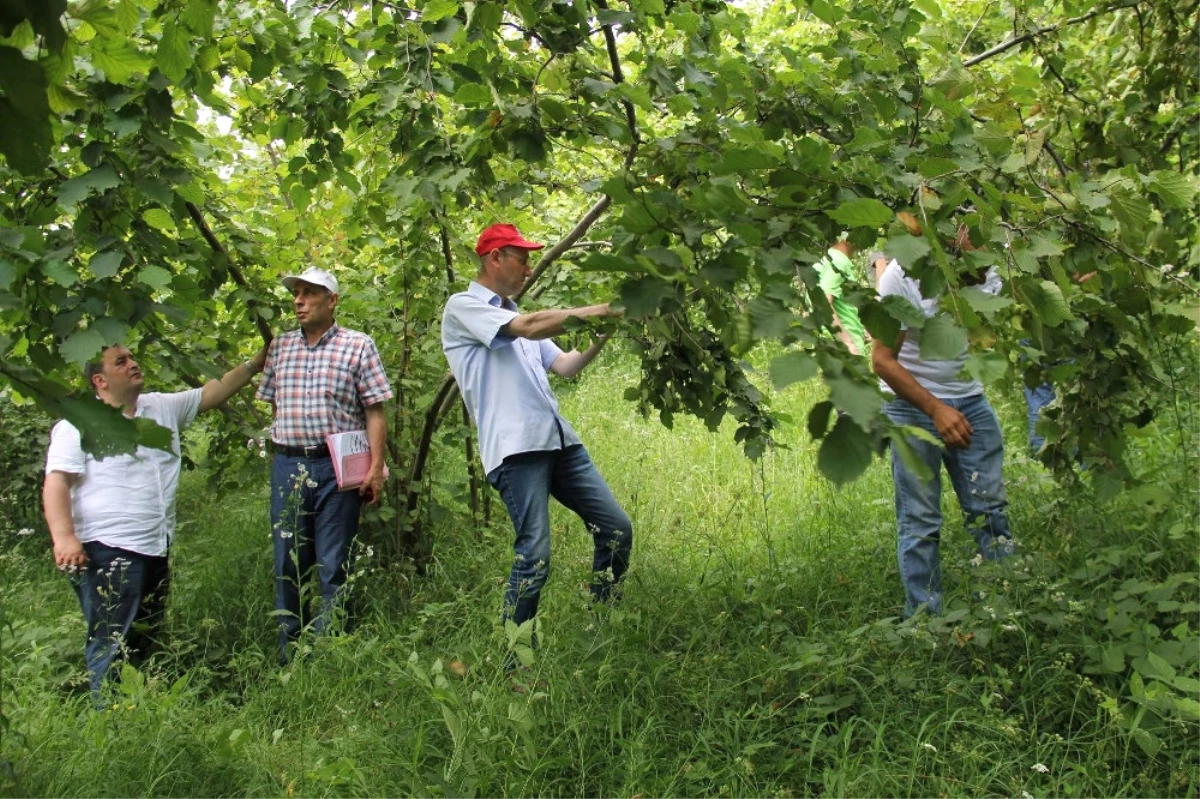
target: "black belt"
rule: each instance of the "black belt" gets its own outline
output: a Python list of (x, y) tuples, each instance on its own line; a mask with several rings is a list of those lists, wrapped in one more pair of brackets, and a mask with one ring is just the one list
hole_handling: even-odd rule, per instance
[(314, 459), (330, 457), (330, 452), (327, 444), (323, 443), (318, 445), (299, 447), (287, 446), (272, 442), (272, 446), (275, 453), (290, 457), (298, 457)]

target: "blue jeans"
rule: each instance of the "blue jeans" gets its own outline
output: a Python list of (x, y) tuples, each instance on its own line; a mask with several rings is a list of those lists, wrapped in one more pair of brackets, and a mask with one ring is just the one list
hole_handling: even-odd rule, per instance
[(302, 595), (303, 585), (315, 565), (320, 586), (320, 606), (313, 628), (318, 634), (329, 628), (336, 607), (341, 603), (346, 612), (349, 627), (349, 609), (345, 603), (344, 591), (352, 546), (358, 528), (360, 500), (357, 490), (338, 492), (332, 461), (329, 457), (319, 458), (293, 457), (275, 453), (271, 473), (271, 516), (279, 632), (280, 660), (286, 663), (290, 655), (287, 645), (296, 641), (310, 622), (309, 602)]
[[(1003, 460), (1003, 441), (998, 419), (984, 395), (942, 401), (961, 412), (973, 427), (972, 443), (967, 449), (945, 448), (911, 437), (906, 440), (934, 475), (929, 482), (922, 482), (906, 468), (893, 445), (892, 462), (898, 532), (898, 562), (905, 593), (905, 617), (910, 616), (923, 604), (930, 613), (940, 614), (942, 610), (942, 587), (939, 546), (942, 523), (940, 473), (943, 462), (964, 515), (964, 525), (975, 539), (980, 555), (987, 560), (996, 560), (1013, 554), (1013, 542), (1006, 513), (1007, 501), (1002, 472)], [(885, 404), (885, 413), (893, 423), (920, 427), (938, 436), (932, 419), (907, 401), (897, 398)]]
[(154, 646), (164, 617), (169, 584), (168, 558), (164, 556), (148, 556), (93, 541), (82, 544), (89, 560), (82, 572), (71, 581), (79, 601), (88, 630), (85, 655), (93, 701), (99, 707), (103, 683), (114, 663), (125, 656), (135, 665), (145, 659)]
[(549, 497), (553, 497), (581, 518), (594, 538), (593, 576), (589, 589), (595, 601), (606, 601), (628, 568), (632, 542), (632, 522), (618, 503), (582, 445), (574, 445), (561, 450), (531, 452), (510, 456), (487, 476), (489, 483), (498, 490), (507, 508), (515, 530), (514, 559), (505, 596), (504, 618), (512, 620), (519, 625), (536, 616), (542, 589), (549, 575), (551, 563)]
[(1036, 424), (1039, 418), (1042, 408), (1054, 401), (1056, 397), (1053, 387), (1048, 383), (1043, 383), (1034, 388), (1024, 387), (1024, 393), (1027, 405), (1029, 440), (1029, 448), (1033, 454), (1038, 454), (1045, 442), (1045, 438), (1036, 432)]

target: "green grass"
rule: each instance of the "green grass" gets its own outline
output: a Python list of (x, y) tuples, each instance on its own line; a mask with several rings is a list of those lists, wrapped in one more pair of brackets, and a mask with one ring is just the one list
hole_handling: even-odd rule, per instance
[[(500, 668), (507, 640), (498, 620), (511, 549), (508, 520), (496, 501), (492, 527), (480, 528), (451, 502), (463, 480), (462, 454), (451, 439), (436, 451), (433, 563), (425, 578), (365, 556), (355, 584), (365, 621), (353, 635), (314, 640), (311, 654), (284, 670), (275, 665), (266, 475), (215, 497), (201, 474), (188, 474), (181, 489), (170, 615), (171, 648), (142, 673), (127, 673), (109, 713), (93, 713), (81, 691), (83, 626), (73, 594), (53, 569), (45, 540), (9, 536), (0, 559), (2, 706), (9, 723), (0, 752), (0, 785), (5, 795), (324, 796), (430, 795), (497, 796), (796, 796), (820, 794), (863, 796), (1195, 796), (1198, 789), (1195, 413), (1153, 427), (1137, 442), (1143, 467), (1161, 474), (1160, 488), (1097, 507), (1083, 491), (1065, 492), (1023, 454), (1023, 407), (994, 393), (1008, 435), (1011, 514), (1023, 556), (1005, 567), (976, 567), (952, 497), (947, 496), (943, 554), (949, 607), (944, 618), (901, 624), (890, 476), (885, 459), (841, 491), (818, 476), (814, 446), (801, 430), (784, 430), (782, 449), (753, 464), (742, 457), (728, 429), (712, 435), (692, 419), (679, 419), (673, 431), (639, 418), (619, 394), (634, 379), (631, 362), (611, 352), (577, 384), (561, 387), (564, 408), (635, 523), (635, 558), (621, 606), (592, 612), (585, 597), (591, 543), (576, 518), (555, 505), (553, 570), (540, 613), (542, 645), (525, 694), (513, 693)], [(773, 396), (773, 405), (800, 420), (820, 395), (815, 385)], [(449, 672), (451, 660), (469, 664), (465, 679)]]

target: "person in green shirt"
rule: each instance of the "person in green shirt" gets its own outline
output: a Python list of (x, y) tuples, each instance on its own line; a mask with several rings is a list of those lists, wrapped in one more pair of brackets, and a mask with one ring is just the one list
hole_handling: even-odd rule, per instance
[(847, 282), (854, 283), (857, 278), (856, 270), (851, 258), (855, 252), (854, 246), (845, 240), (839, 240), (830, 247), (825, 257), (815, 265), (819, 278), (819, 283), (832, 307), (839, 340), (855, 355), (867, 355), (866, 341), (868, 337), (859, 317), (857, 308), (845, 300), (843, 287)]

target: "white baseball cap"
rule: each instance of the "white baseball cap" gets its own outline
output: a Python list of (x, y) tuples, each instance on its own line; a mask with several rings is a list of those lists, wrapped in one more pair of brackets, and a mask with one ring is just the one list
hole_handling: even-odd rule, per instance
[(310, 267), (300, 274), (284, 276), (281, 282), (287, 289), (292, 290), (296, 282), (301, 281), (323, 287), (335, 295), (339, 292), (337, 279), (327, 271), (314, 267)]

